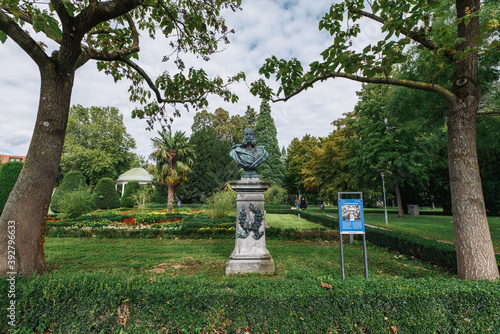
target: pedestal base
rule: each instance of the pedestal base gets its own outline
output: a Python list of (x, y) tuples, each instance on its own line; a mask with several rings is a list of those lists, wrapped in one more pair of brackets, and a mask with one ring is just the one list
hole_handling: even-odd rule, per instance
[(269, 258), (242, 258), (234, 259), (230, 257), (226, 263), (226, 276), (231, 275), (237, 274), (254, 273), (266, 274), (270, 273), (274, 273), (275, 269), (275, 265), (270, 255)]
[(265, 235), (264, 202), (264, 191), (268, 188), (270, 183), (256, 178), (243, 178), (239, 181), (229, 183), (237, 193), (237, 216), (235, 246), (233, 253), (229, 258), (226, 264), (226, 275), (253, 273), (273, 273), (275, 270), (274, 262), (266, 247)]

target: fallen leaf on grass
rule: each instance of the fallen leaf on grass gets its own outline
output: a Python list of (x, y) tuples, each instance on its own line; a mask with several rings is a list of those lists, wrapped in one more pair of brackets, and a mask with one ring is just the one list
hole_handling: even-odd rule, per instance
[(332, 289), (333, 287), (329, 284), (325, 283), (321, 283), (320, 286), (327, 289)]

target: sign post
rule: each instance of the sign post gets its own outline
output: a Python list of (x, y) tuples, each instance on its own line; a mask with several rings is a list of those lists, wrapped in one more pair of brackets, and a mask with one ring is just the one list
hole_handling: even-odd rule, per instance
[[(367, 281), (368, 279), (367, 252), (366, 247), (365, 226), (364, 221), (362, 192), (338, 192), (339, 223), (340, 247), (341, 259), (342, 281), (345, 277), (343, 247), (343, 240), (342, 238), (343, 234), (348, 234), (352, 236), (355, 234), (362, 234), (363, 238), (363, 247), (364, 259), (365, 277)], [(355, 195), (359, 196), (359, 199), (342, 199), (342, 195)]]

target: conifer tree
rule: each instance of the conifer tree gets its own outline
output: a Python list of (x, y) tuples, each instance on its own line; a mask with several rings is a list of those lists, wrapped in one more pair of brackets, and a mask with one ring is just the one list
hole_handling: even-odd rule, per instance
[(256, 121), (255, 129), (257, 144), (264, 146), (269, 155), (268, 159), (262, 165), (258, 167), (257, 173), (261, 176), (261, 179), (272, 182), (272, 184), (282, 185), (285, 168), (282, 160), (277, 138), (277, 132), (275, 124), (271, 114), (271, 109), (267, 100), (263, 100), (260, 107), (260, 112)]

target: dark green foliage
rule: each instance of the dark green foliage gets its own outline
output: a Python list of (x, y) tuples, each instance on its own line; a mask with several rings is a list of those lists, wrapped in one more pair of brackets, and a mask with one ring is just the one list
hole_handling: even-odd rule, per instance
[(71, 171), (66, 173), (60, 185), (56, 190), (53, 196), (52, 196), (50, 209), (54, 212), (63, 212), (61, 205), (61, 200), (68, 194), (74, 191), (85, 189), (87, 185), (86, 186), (85, 178), (80, 171)]
[(194, 146), (195, 162), (188, 177), (188, 182), (180, 186), (176, 194), (183, 202), (202, 202), (204, 198), (208, 198), (212, 193), (221, 190), (227, 182), (240, 179), (240, 169), (238, 165), (230, 156), (231, 144), (227, 141), (217, 139), (215, 131), (201, 129), (192, 134), (189, 143)]
[[(163, 204), (161, 205), (162, 209), (168, 201), (168, 190), (166, 186), (162, 185), (160, 185), (156, 182), (154, 182), (154, 191), (152, 201), (155, 203)], [(180, 190), (178, 190), (177, 194), (179, 197), (179, 193), (181, 189), (182, 189), (184, 184), (180, 186)]]
[(488, 215), (495, 216), (500, 216), (500, 179), (498, 175), (498, 171), (500, 164), (500, 138), (498, 134), (500, 133), (500, 117), (496, 116), (479, 116), (477, 122), (477, 146), (479, 163), (483, 190), (485, 201), (485, 205)]
[[(159, 276), (151, 279), (149, 275), (131, 276), (126, 274), (96, 272), (72, 274), (53, 274), (20, 279), (16, 282), (16, 299), (18, 308), (16, 328), (19, 332), (94, 333), (143, 333), (147, 332), (202, 333), (212, 332), (237, 333), (251, 330), (252, 333), (415, 333), (494, 333), (500, 327), (500, 287), (498, 282), (427, 279), (410, 280), (401, 278), (364, 280), (360, 278), (343, 281), (331, 277), (313, 278), (309, 277), (260, 279), (257, 285), (254, 280), (227, 281), (220, 283), (201, 278)], [(0, 289), (7, 292), (9, 281), (1, 280)], [(9, 304), (6, 293), (0, 295), (2, 305)], [(0, 332), (9, 331), (7, 323), (2, 321)], [(1, 307), (0, 317), (6, 318), (7, 307)], [(321, 283), (329, 284), (332, 289), (321, 287)]]
[(94, 198), (94, 202), (97, 208), (102, 209), (111, 209), (120, 207), (120, 199), (118, 194), (115, 188), (115, 182), (110, 178), (103, 178), (98, 181), (93, 193)]
[(256, 134), (257, 144), (258, 145), (264, 146), (269, 156), (265, 162), (260, 166), (258, 167), (257, 172), (261, 177), (261, 179), (272, 182), (273, 184), (282, 185), (285, 171), (284, 163), (281, 158), (281, 152), (278, 145), (276, 125), (275, 127), (274, 121), (271, 115), (271, 111), (268, 101), (263, 100), (260, 107), (260, 112), (254, 129)]
[(132, 208), (134, 205), (134, 203), (131, 196), (138, 190), (140, 186), (138, 181), (131, 181), (126, 184), (123, 196), (121, 199), (121, 207), (128, 208)]
[(21, 171), (24, 164), (22, 162), (18, 162), (12, 161), (13, 162), (8, 162), (0, 166), (0, 213), (2, 212), (4, 207)]

